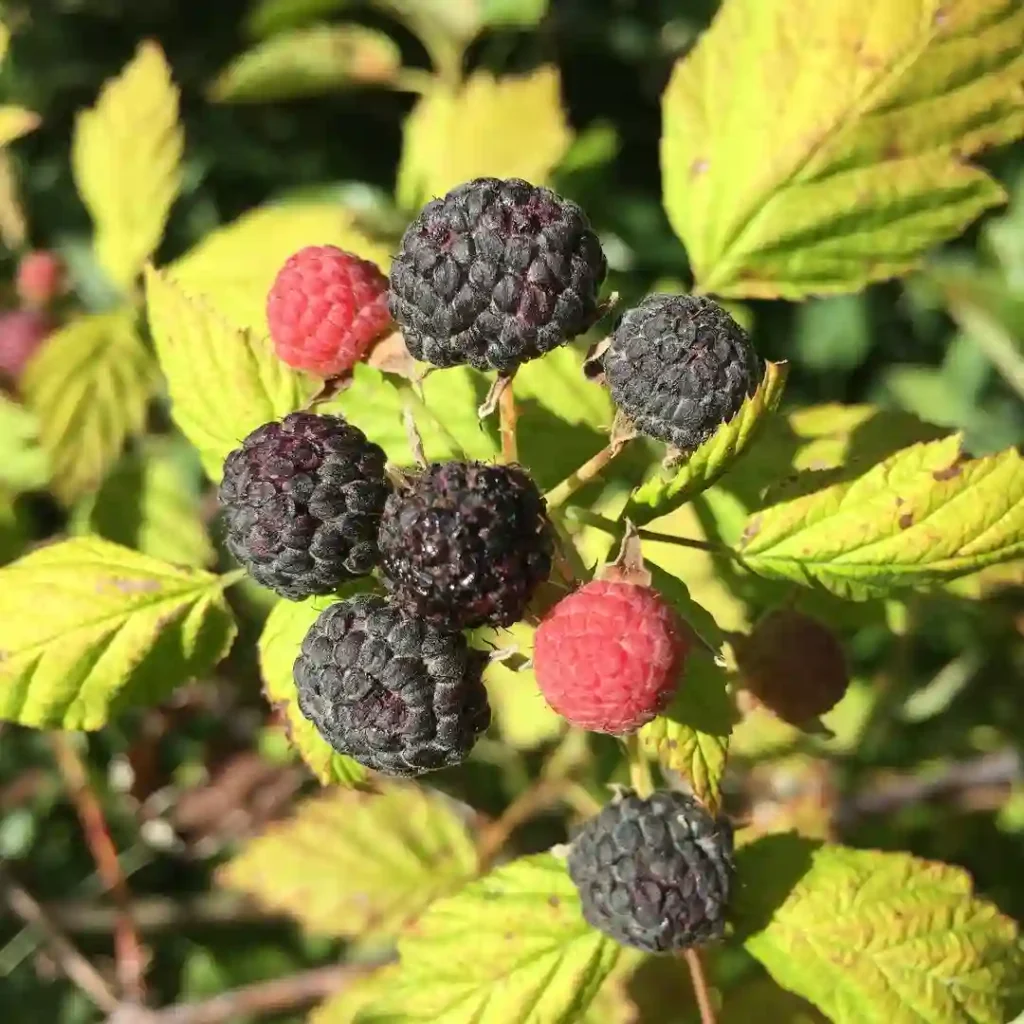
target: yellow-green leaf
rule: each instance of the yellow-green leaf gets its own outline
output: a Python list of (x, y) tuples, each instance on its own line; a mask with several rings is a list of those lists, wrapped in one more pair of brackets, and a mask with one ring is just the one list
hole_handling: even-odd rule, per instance
[(396, 43), (381, 32), (358, 25), (322, 24), (296, 29), (276, 35), (240, 56), (220, 74), (211, 87), (211, 99), (223, 102), (259, 102), (314, 95), (356, 85), (387, 84), (393, 82), (401, 64), (401, 53)]
[(724, 424), (679, 467), (671, 470), (659, 468), (633, 493), (625, 515), (638, 525), (643, 525), (676, 509), (710, 486), (744, 454), (759, 435), (767, 417), (779, 406), (788, 371), (788, 364), (768, 361), (764, 378), (754, 395), (748, 397), (732, 420)]
[(123, 707), (160, 702), (177, 686), (213, 668), (226, 654), (237, 631), (222, 590), (230, 579), (191, 569), (179, 568), (95, 537), (82, 537), (40, 548), (0, 571), (0, 718), (39, 728), (98, 729)]
[(264, 832), (223, 868), (220, 877), (221, 883), (257, 897), (267, 907), (293, 915), (308, 931), (327, 935), (384, 938), (393, 936), (437, 897), (454, 890), (477, 872), (477, 854), (464, 824), (447, 798), (416, 785), (387, 783), (378, 793), (335, 788), (301, 802), (294, 817)]
[(487, 666), (483, 676), (496, 725), (503, 740), (517, 749), (530, 750), (559, 737), (567, 727), (567, 721), (551, 709), (541, 693), (532, 668), (524, 667), (532, 655), (536, 627), (523, 620), (508, 629), (480, 631), (474, 645), (489, 651), (500, 648), (512, 652), (510, 660), (492, 660)]
[(91, 533), (176, 565), (205, 566), (213, 561), (215, 553), (202, 517), (199, 488), (179, 456), (170, 446), (153, 440), (141, 450), (126, 455), (105, 480), (97, 493), (84, 499), (74, 511), (71, 524), (74, 533)]
[(0, 394), (0, 487), (15, 492), (22, 492), (43, 488), (50, 479), (50, 473), (47, 456), (38, 443), (39, 431), (38, 418), (33, 411)]
[(500, 447), (492, 424), (481, 423), (476, 410), (486, 395), (488, 385), (483, 375), (466, 367), (455, 367), (427, 376), (418, 389), (363, 364), (356, 366), (352, 385), (319, 408), (326, 412), (338, 412), (355, 424), (387, 453), (389, 460), (398, 465), (412, 465), (414, 458), (404, 418), (407, 409), (411, 413), (428, 460), (435, 461), (458, 458), (492, 459)]
[(900, 586), (926, 586), (1024, 555), (1024, 460), (1015, 448), (974, 460), (963, 458), (958, 435), (943, 439), (906, 448), (859, 475), (853, 464), (834, 471), (798, 475), (770, 504), (750, 518), (739, 546), (745, 564), (759, 574), (811, 585), (820, 584), (842, 596), (859, 599), (883, 595)]
[(720, 785), (725, 766), (733, 720), (733, 708), (726, 689), (724, 671), (716, 663), (711, 653), (700, 647), (690, 652), (676, 696), (666, 711), (642, 728), (639, 734), (643, 747), (657, 757), (665, 768), (682, 773), (690, 782), (696, 796), (715, 813), (720, 805)]
[(265, 695), (272, 706), (277, 707), (283, 716), (290, 741), (315, 776), (324, 784), (335, 783), (350, 786), (360, 782), (366, 775), (365, 769), (352, 759), (337, 753), (320, 735), (315, 726), (304, 716), (299, 708), (293, 670), (304, 637), (322, 610), (337, 599), (329, 596), (297, 602), (281, 600), (271, 610), (259, 641), (259, 660)]
[(0, 147), (5, 146), (32, 131), (41, 123), (38, 115), (21, 107), (8, 105), (0, 105)]
[(117, 459), (127, 438), (143, 431), (148, 402), (158, 380), (152, 358), (136, 331), (133, 310), (76, 317), (52, 335), (29, 364), (23, 383), (27, 403), (39, 419), (39, 440), (50, 461), (53, 491), (64, 501), (70, 501), (98, 487), (104, 475)]
[(400, 965), (390, 964), (354, 981), (320, 1004), (308, 1017), (307, 1024), (350, 1024), (357, 1019), (359, 1012), (381, 997), (393, 985), (400, 974)]
[(578, 897), (564, 864), (548, 853), (514, 861), (451, 896), (432, 903), (413, 932), (399, 941), (401, 969), (390, 988), (358, 1013), (355, 1024), (509, 1024), (571, 1024), (584, 1013), (619, 957), (619, 947), (586, 924), (581, 914)]
[(319, 382), (292, 369), (278, 359), (268, 338), (230, 325), (204, 299), (186, 291), (166, 273), (146, 268), (146, 294), (150, 328), (169, 390), (174, 420), (200, 453), (204, 468), (214, 481), (220, 480), (224, 458), (257, 426), (305, 406), (321, 386)]
[(710, 30), (675, 68), (663, 99), (662, 165), (666, 209), (685, 245), (700, 289), (730, 297), (803, 297), (813, 293), (853, 291), (872, 281), (908, 272), (927, 248), (956, 234), (984, 210), (1006, 198), (1000, 185), (965, 159), (982, 148), (1012, 140), (1024, 131), (1020, 84), (1024, 71), (1024, 7), (1016, 0), (830, 0), (725, 0)]
[(475, 73), (455, 91), (439, 84), (421, 99), (406, 121), (403, 151), (398, 175), (397, 196), (400, 205), (413, 210), (432, 197), (442, 195), (454, 186), (479, 176), (520, 177), (536, 183), (545, 182), (568, 148), (572, 136), (561, 105), (559, 70), (546, 65), (525, 76), (497, 78), (482, 70)]
[(355, 226), (352, 215), (336, 203), (305, 203), (260, 206), (209, 235), (195, 247), (170, 266), (169, 272), (189, 293), (203, 295), (232, 325), (249, 329), (262, 336), (268, 333), (265, 308), (267, 294), (278, 271), (289, 256), (305, 246), (331, 244), (377, 263), (385, 272), (390, 263), (387, 246), (372, 242)]
[(1024, 1005), (1024, 953), (1016, 925), (992, 904), (973, 895), (971, 880), (964, 870), (900, 853), (887, 853), (811, 843), (790, 834), (763, 838), (743, 848), (737, 857), (740, 879), (746, 879), (735, 913), (748, 950), (761, 961), (779, 984), (811, 1001), (837, 1024), (884, 1021), (888, 1024), (1002, 1024)]
[(116, 285), (125, 288), (131, 284), (160, 243), (170, 210), (180, 188), (183, 133), (178, 121), (178, 91), (163, 53), (155, 42), (145, 41), (118, 77), (106, 83), (95, 106), (79, 114), (72, 143), (72, 165), (77, 188), (95, 223), (95, 246), (99, 260)]

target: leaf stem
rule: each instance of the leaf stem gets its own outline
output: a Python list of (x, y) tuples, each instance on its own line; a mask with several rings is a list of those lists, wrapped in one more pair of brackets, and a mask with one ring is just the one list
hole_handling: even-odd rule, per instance
[(580, 467), (554, 488), (545, 494), (545, 500), (549, 511), (561, 506), (580, 489), (598, 477), (607, 466), (626, 446), (625, 442), (611, 443), (599, 451)]
[(131, 895), (99, 800), (89, 782), (87, 770), (72, 741), (66, 733), (56, 732), (50, 736), (57, 766), (76, 810), (89, 849), (95, 862), (99, 876), (112, 896), (119, 910), (114, 935), (115, 954), (119, 981), (123, 994), (134, 1002), (141, 1003), (145, 994), (144, 975), (147, 958), (131, 910)]
[(633, 789), (642, 799), (651, 796), (654, 791), (654, 782), (649, 761), (637, 734), (632, 732), (625, 740), (629, 762), (630, 781)]
[(717, 1016), (713, 1004), (702, 957), (696, 948), (691, 947), (684, 951), (683, 956), (689, 969), (696, 999), (699, 1008), (701, 1024), (717, 1024)]
[(513, 386), (513, 380), (509, 380), (499, 398), (499, 414), (502, 455), (502, 461), (507, 464), (518, 462), (517, 427), (517, 409), (515, 401)]
[[(636, 530), (642, 539), (700, 550), (709, 553), (736, 557), (736, 552), (725, 545), (705, 540), (677, 536), (647, 529), (641, 527)], [(584, 525), (591, 526), (616, 536), (623, 532), (624, 525), (608, 518), (578, 506), (570, 506), (563, 510), (562, 515)]]

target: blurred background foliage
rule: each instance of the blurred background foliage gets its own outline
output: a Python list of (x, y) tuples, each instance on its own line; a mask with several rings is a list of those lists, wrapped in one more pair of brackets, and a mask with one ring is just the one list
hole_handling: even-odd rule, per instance
[[(8, 0), (0, 8), (15, 40), (0, 73), (0, 96), (41, 114), (43, 124), (8, 150), (27, 217), (27, 245), (61, 252), (85, 308), (106, 309), (111, 295), (91, 255), (90, 222), (70, 177), (73, 118), (148, 37), (161, 42), (180, 87), (187, 144), (183, 186), (158, 257), (162, 264), (182, 254), (220, 224), (265, 201), (300, 196), (335, 199), (354, 210), (383, 244), (392, 244), (401, 226), (418, 184), (398, 181), (404, 124), (431, 69), (452, 79), (460, 68), (510, 74), (555, 64), (573, 140), (553, 173), (558, 188), (584, 205), (602, 236), (612, 269), (610, 285), (628, 302), (653, 289), (687, 287), (688, 260), (662, 208), (658, 155), (661, 95), (671, 68), (715, 14), (711, 0), (191, 0)], [(758, 827), (824, 831), (823, 805), (848, 843), (903, 849), (967, 866), (985, 894), (1018, 919), (1024, 918), (1024, 782), (1021, 772), (1024, 601), (1016, 588), (979, 601), (981, 582), (972, 579), (961, 588), (877, 606), (840, 604), (808, 592), (807, 606), (843, 631), (857, 683), (829, 722), (833, 738), (809, 737), (755, 712), (738, 729), (731, 772), (733, 805)], [(261, 593), (242, 590), (242, 638), (219, 677), (189, 688), (164, 707), (128, 716), (88, 740), (88, 758), (135, 894), (153, 961), (148, 977), (157, 1000), (192, 999), (338, 957), (338, 942), (303, 936), (293, 923), (261, 913), (210, 885), (213, 870), (238, 841), (287, 811), (298, 793), (316, 787), (289, 758), (280, 730), (266, 727), (252, 651), (267, 605)], [(752, 302), (736, 308), (765, 357), (792, 361), (785, 407), (831, 402), (872, 403), (961, 431), (976, 454), (1019, 444), (1024, 432), (1024, 144), (983, 157), (1012, 197), (905, 280), (808, 303)], [(110, 957), (111, 918), (44, 735), (7, 726), (0, 735), (0, 855), (100, 964)], [(0, 999), (16, 1020), (73, 1023), (94, 1019), (94, 1010), (53, 971), (34, 936), (0, 911)], [(124, 463), (68, 526), (130, 535), (133, 497), (145, 472), (190, 515), (208, 514), (189, 447), (160, 440), (154, 462)], [(735, 579), (709, 556), (672, 548), (660, 564), (677, 572), (725, 628), (742, 628), (780, 597), (779, 587)], [(440, 783), (485, 812), (499, 810), (535, 769), (551, 725), (530, 723), (520, 749), (488, 746), (470, 774), (452, 772)], [(166, 558), (203, 562), (212, 557), (203, 531), (150, 527)], [(732, 507), (726, 484), (684, 510), (694, 531), (727, 530)], [(25, 530), (42, 537), (65, 523), (39, 494), (25, 501)], [(521, 836), (523, 849), (539, 849), (565, 835), (561, 818), (535, 821)], [(0, 406), (0, 434), (13, 438), (22, 428), (16, 407)], [(20, 252), (0, 248), (0, 279), (11, 282)], [(19, 445), (20, 462), (4, 469), (33, 479), (31, 456)], [(752, 968), (725, 964), (723, 976)], [(516, 145), (535, 143), (520, 130)]]

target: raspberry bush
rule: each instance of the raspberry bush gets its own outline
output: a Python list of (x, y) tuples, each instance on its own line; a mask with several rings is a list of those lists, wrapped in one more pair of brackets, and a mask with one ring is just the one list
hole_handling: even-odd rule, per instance
[[(1000, 222), (985, 213), (1007, 197), (977, 154), (1024, 135), (1024, 14), (1010, 0), (861, 2), (724, 1), (707, 30), (675, 62), (661, 98), (661, 213), (674, 233), (623, 255), (629, 197), (590, 201), (601, 131), (572, 134), (554, 65), (512, 75), (470, 70), (478, 34), (512, 24), (529, 36), (545, 5), (380, 1), (380, 10), (420, 38), (431, 68), (409, 67), (382, 28), (308, 23), (286, 3), (254, 4), (251, 31), (268, 37), (222, 72), (209, 92), (216, 102), (280, 99), (343, 83), (412, 92), (394, 196), (337, 190), (258, 205), (184, 247), (172, 212), (199, 178), (171, 63), (149, 40), (75, 119), (70, 172), (93, 228), (86, 255), (29, 248), (24, 209), (0, 222), (15, 257), (0, 322), (1, 423), (8, 424), (0, 477), (0, 720), (47, 735), (116, 912), (111, 930), (117, 978), (94, 966), (0, 866), (10, 907), (52, 943), (56, 966), (110, 1022), (236, 1020), (308, 1006), (313, 1024), (837, 1022), (841, 1024), (1006, 1024), (1024, 1009), (1024, 957), (1015, 892), (974, 884), (951, 832), (927, 850), (856, 825), (907, 789), (865, 786), (869, 769), (900, 770), (929, 796), (945, 792), (912, 774), (941, 755), (1011, 758), (995, 782), (982, 772), (987, 827), (1020, 837), (1020, 798), (991, 788), (1020, 778), (1016, 702), (1024, 557), (1024, 472), (1017, 434), (994, 446), (884, 404), (818, 402), (791, 384), (830, 344), (805, 325), (854, 295), (930, 293), (1019, 394), (1022, 362), (989, 299), (996, 271), (974, 277), (938, 250), (984, 215), (1009, 295), (1020, 304), (1019, 207)], [(250, 912), (297, 921), (308, 969), (204, 1003), (172, 1003), (117, 848), (133, 826), (154, 860), (207, 859), (218, 887)], [(241, 838), (218, 811), (204, 845), (153, 807), (190, 778), (184, 769), (162, 786), (160, 760), (197, 713), (226, 750), (244, 733), (252, 772), (275, 771), (292, 788)], [(116, 784), (89, 777), (82, 760), (99, 746), (127, 772), (131, 813), (110, 817)], [(800, 347), (762, 345), (772, 317), (804, 324)], [(3, 144), (37, 127), (36, 115), (5, 105)], [(950, 708), (975, 697), (999, 715), (964, 726)], [(660, 246), (675, 254), (672, 274), (646, 273)], [(916, 395), (923, 378), (907, 366), (890, 379)], [(0, 825), (0, 851), (19, 850), (15, 828)], [(897, 734), (902, 759), (879, 752)]]

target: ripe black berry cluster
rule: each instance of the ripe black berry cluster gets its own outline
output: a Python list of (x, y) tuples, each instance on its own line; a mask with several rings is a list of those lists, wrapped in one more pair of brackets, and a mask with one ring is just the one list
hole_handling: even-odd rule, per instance
[[(310, 627), (293, 668), (299, 708), (333, 748), (382, 773), (409, 777), (460, 763), (489, 724), (490, 710), (482, 678), (486, 657), (469, 646), (462, 631), (482, 626), (508, 627), (523, 617), (536, 589), (550, 574), (555, 537), (542, 496), (525, 468), (454, 461), (403, 472), (386, 468), (383, 450), (340, 416), (298, 412), (254, 430), (227, 459), (220, 491), (228, 548), (256, 580), (291, 600), (333, 593), (348, 580), (379, 572), (385, 594), (365, 594), (330, 604)], [(599, 240), (578, 205), (524, 181), (480, 177), (427, 204), (405, 233), (387, 281), (386, 304), (412, 355), (441, 368), (464, 364), (505, 374), (583, 333), (598, 320), (606, 263)], [(651, 952), (672, 952), (721, 936), (732, 882), (732, 836), (728, 825), (686, 795), (661, 791), (646, 799), (627, 793), (589, 821), (571, 847), (568, 865), (588, 921), (620, 942)], [(688, 454), (737, 413), (760, 383), (763, 366), (739, 325), (712, 300), (683, 295), (651, 295), (622, 316), (599, 363), (614, 402), (639, 430)], [(672, 610), (649, 588), (595, 581), (562, 604), (539, 629), (535, 654), (540, 687), (570, 720), (606, 732), (632, 731), (659, 711), (674, 690), (689, 643)], [(286, 265), (271, 291), (268, 311), (277, 351), (292, 365), (327, 374), (346, 369), (387, 326), (383, 276), (351, 254), (321, 248), (302, 250)]]

